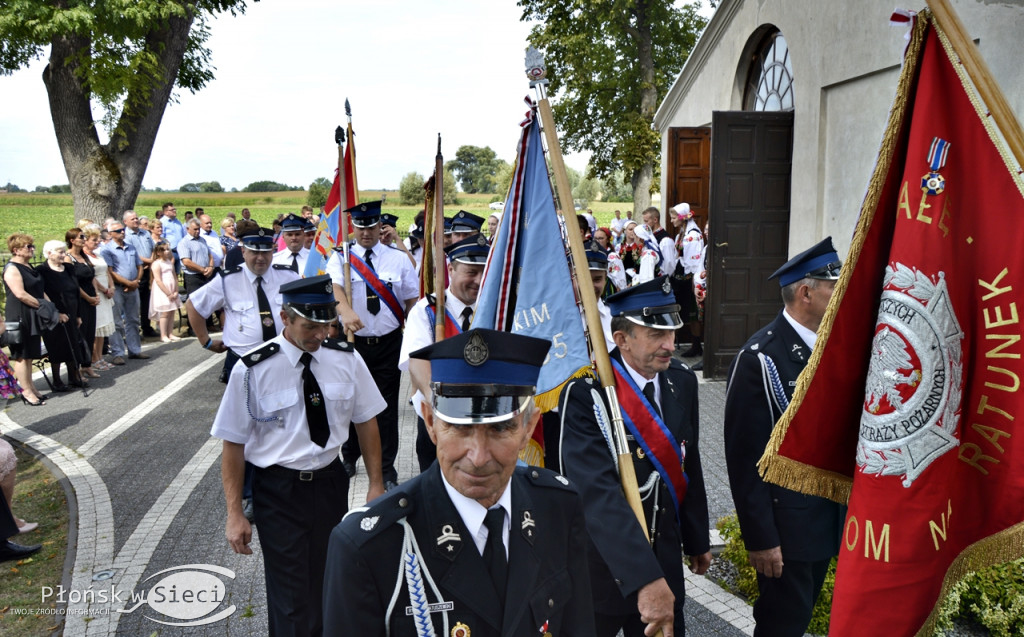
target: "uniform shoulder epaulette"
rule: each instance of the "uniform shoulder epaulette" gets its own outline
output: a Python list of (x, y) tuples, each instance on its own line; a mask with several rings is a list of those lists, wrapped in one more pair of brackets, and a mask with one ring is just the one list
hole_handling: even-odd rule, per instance
[(345, 352), (350, 352), (354, 351), (354, 346), (346, 340), (327, 338), (322, 342), (322, 346), (328, 349)]
[(751, 336), (744, 350), (755, 353), (760, 351), (773, 340), (777, 337), (777, 332), (771, 329), (770, 326), (766, 326)]
[(287, 270), (291, 271), (291, 267), (290, 265), (280, 264), (272, 264), (272, 268), (276, 270)]
[(340, 527), (353, 541), (356, 545), (360, 546), (393, 526), (401, 519), (411, 514), (414, 507), (413, 500), (404, 489), (400, 487), (389, 492), (379, 501), (370, 506), (352, 510), (343, 518)]
[(522, 473), (533, 485), (538, 486), (559, 489), (576, 493), (577, 489), (568, 478), (551, 470), (533, 466), (517, 467), (516, 471)]
[(219, 271), (222, 276), (226, 276), (242, 272), (242, 267), (243, 266), (239, 265), (233, 268), (225, 270), (223, 269)]
[(275, 354), (279, 352), (281, 348), (279, 344), (274, 342), (269, 342), (241, 357), (241, 361), (250, 368), (261, 362), (266, 360)]

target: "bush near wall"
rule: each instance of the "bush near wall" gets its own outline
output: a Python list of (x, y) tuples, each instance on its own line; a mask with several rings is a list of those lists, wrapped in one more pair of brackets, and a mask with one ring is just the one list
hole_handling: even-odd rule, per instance
[[(733, 514), (720, 520), (716, 526), (726, 541), (726, 545), (720, 557), (729, 561), (737, 568), (738, 572), (736, 587), (740, 593), (746, 597), (752, 605), (759, 595), (756, 578), (756, 571), (749, 563), (743, 542), (737, 517)], [(828, 631), (833, 589), (835, 580), (836, 561), (834, 558), (829, 567), (822, 590), (816, 602), (807, 632), (817, 635), (827, 635)]]

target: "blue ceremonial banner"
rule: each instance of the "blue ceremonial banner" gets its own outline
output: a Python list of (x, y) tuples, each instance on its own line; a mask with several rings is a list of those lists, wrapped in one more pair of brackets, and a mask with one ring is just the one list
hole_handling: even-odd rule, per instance
[(303, 273), (303, 277), (312, 277), (325, 274), (327, 263), (338, 241), (339, 234), (340, 200), (337, 193), (338, 185), (338, 178), (336, 177), (331, 193), (328, 198), (324, 213), (320, 219), (314, 241)]
[(484, 271), (473, 326), (513, 332), (549, 340), (553, 343), (538, 379), (536, 402), (543, 411), (556, 406), (562, 384), (590, 368), (589, 352), (571, 278), (566, 244), (559, 223), (541, 140), (536, 108), (528, 98), (531, 108), (522, 124), (517, 160), (509, 193)]

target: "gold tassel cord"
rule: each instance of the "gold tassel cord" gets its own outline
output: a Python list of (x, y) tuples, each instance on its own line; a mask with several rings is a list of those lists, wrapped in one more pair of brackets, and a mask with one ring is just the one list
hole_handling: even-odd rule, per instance
[(534, 401), (538, 409), (543, 413), (547, 412), (558, 406), (558, 399), (564, 386), (572, 380), (588, 376), (593, 376), (592, 367), (588, 365), (577, 370), (568, 378), (565, 381), (554, 388), (544, 393), (535, 395)]
[(818, 332), (821, 335), (807, 366), (798, 378), (791, 403), (774, 428), (768, 445), (757, 466), (764, 480), (803, 492), (802, 486), (811, 486), (818, 493), (843, 504), (847, 502), (850, 490), (850, 478), (782, 458), (778, 454), (793, 417), (803, 401), (817, 367), (827, 346), (836, 311), (843, 299), (871, 226), (906, 116), (909, 90), (915, 78), (925, 33), (931, 18), (930, 12), (923, 10), (916, 21), (906, 53), (893, 105), (879, 152), (879, 157), (865, 197), (849, 255)]

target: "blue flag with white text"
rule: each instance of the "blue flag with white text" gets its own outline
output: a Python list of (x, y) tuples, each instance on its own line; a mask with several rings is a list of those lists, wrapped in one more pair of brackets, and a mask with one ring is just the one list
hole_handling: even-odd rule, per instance
[(590, 369), (589, 352), (571, 278), (566, 244), (556, 209), (541, 140), (536, 108), (528, 99), (531, 108), (523, 122), (513, 180), (484, 271), (473, 326), (513, 332), (549, 340), (553, 343), (538, 379), (536, 398), (538, 406), (545, 411), (555, 406), (562, 384)]

